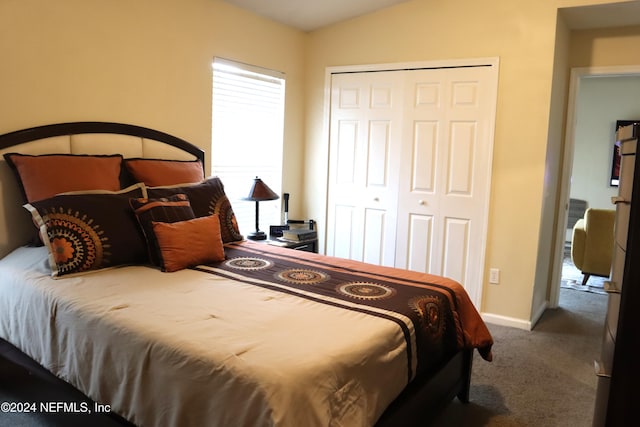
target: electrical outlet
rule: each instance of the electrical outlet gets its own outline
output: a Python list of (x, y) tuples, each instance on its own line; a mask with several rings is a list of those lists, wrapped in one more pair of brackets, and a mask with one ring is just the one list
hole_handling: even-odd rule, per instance
[(496, 268), (491, 268), (489, 274), (489, 283), (494, 284), (498, 284), (499, 282), (500, 270)]

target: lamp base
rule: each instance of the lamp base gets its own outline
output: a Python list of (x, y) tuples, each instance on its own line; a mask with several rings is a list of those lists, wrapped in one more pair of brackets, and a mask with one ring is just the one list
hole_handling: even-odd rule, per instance
[(247, 239), (254, 240), (264, 240), (268, 237), (267, 236), (264, 232), (260, 231), (256, 231), (256, 232), (249, 233), (247, 236)]

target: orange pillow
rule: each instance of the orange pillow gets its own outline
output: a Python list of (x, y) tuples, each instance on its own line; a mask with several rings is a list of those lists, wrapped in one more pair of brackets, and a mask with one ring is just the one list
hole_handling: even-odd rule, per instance
[(201, 182), (204, 178), (204, 172), (202, 164), (199, 160), (193, 161), (166, 160), (158, 159), (124, 159), (125, 166), (136, 182), (143, 182), (149, 186), (161, 186)]
[(26, 155), (15, 153), (8, 153), (3, 156), (16, 174), (27, 203), (49, 198), (61, 193), (74, 191), (95, 190), (102, 190), (115, 191), (120, 190), (120, 175), (123, 156), (119, 155), (94, 156), (86, 155), (53, 154), (45, 155)]
[(221, 236), (219, 219), (217, 213), (209, 216), (201, 217), (189, 220), (170, 223), (152, 222), (153, 231), (157, 240), (161, 255), (162, 271), (172, 272), (197, 265), (215, 261), (223, 261), (225, 257), (223, 244)]

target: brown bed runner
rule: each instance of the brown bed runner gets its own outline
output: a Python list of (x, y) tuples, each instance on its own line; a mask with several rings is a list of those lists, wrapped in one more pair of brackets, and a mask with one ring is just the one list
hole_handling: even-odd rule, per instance
[[(258, 286), (291, 294), (315, 301), (388, 319), (397, 323), (402, 330), (407, 344), (408, 372), (409, 381), (416, 376), (436, 368), (462, 348), (478, 348), (481, 356), (487, 360), (491, 359), (492, 337), (462, 288), (455, 282), (444, 278), (303, 252), (250, 242), (241, 242), (225, 246), (226, 260), (196, 269)], [(412, 340), (411, 329), (415, 330), (415, 346)], [(471, 324), (463, 326), (463, 320)]]

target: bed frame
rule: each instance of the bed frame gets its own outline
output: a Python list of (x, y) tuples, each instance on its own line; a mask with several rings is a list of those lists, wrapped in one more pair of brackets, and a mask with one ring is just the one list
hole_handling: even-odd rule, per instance
[[(106, 154), (121, 153), (126, 157), (135, 157), (177, 159), (200, 159), (204, 166), (204, 150), (184, 140), (160, 131), (134, 125), (105, 122), (74, 122), (40, 126), (0, 135), (0, 154), (7, 152), (19, 152), (27, 154), (60, 153), (87, 154)], [(473, 350), (465, 350), (459, 352), (436, 370), (414, 380), (387, 409), (377, 423), (376, 427), (409, 426), (424, 426), (435, 420), (445, 406), (455, 397), (467, 404), (469, 397)], [(16, 182), (4, 161), (0, 159), (0, 230), (6, 237), (0, 241), (0, 258), (15, 248), (27, 242), (33, 226), (28, 215), (17, 202), (21, 196)], [(0, 338), (0, 355), (10, 362), (27, 369), (60, 389), (60, 393), (67, 393), (74, 388), (55, 377), (22, 352)], [(132, 425), (120, 419), (122, 425)], [(115, 145), (104, 145), (114, 140)]]

